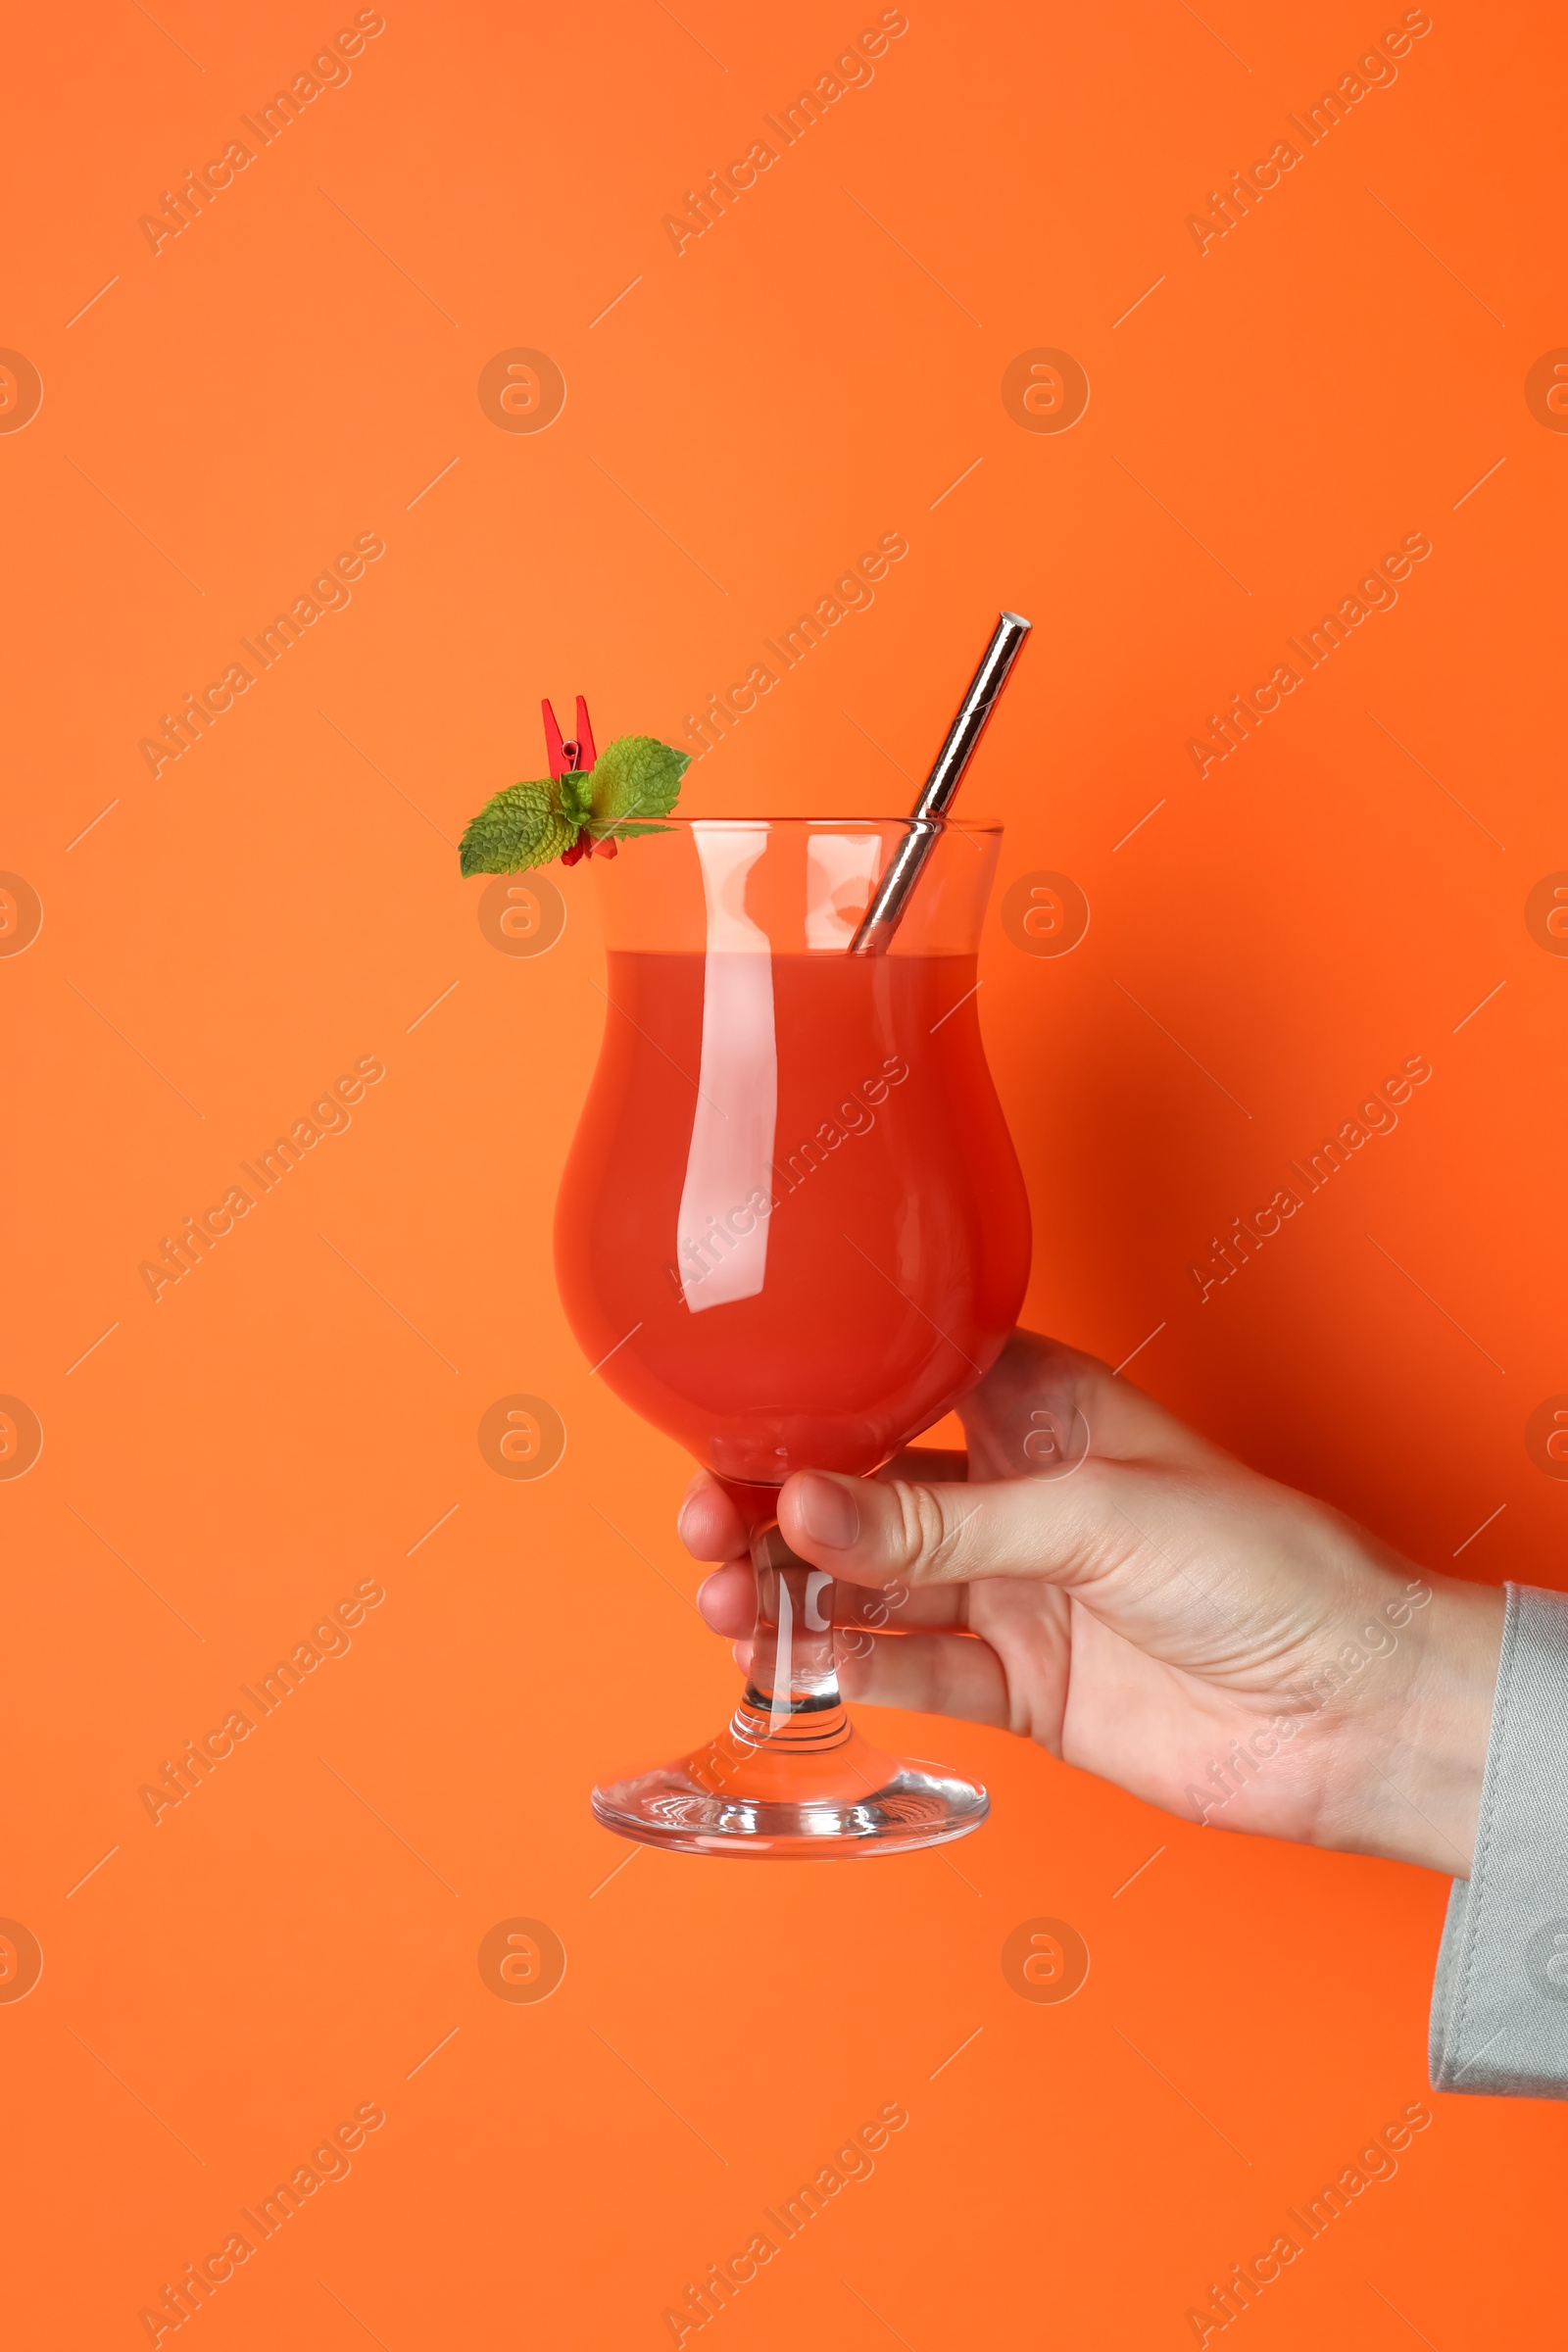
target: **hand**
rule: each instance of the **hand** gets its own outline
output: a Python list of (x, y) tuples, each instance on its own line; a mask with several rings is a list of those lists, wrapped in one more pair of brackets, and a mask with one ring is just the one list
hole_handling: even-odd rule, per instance
[[(959, 1717), (1032, 1737), (1054, 1755), (1190, 1820), (1411, 1861), (1460, 1878), (1469, 1875), (1501, 1641), (1502, 1592), (1423, 1572), (1337, 1511), (1253, 1473), (1194, 1434), (1097, 1359), (1021, 1331), (960, 1407), (968, 1455), (912, 1448), (870, 1479), (807, 1471), (781, 1489), (779, 1526), (800, 1557), (835, 1576), (841, 1685), (847, 1698)], [(701, 1613), (748, 1664), (756, 1596), (741, 1520), (722, 1489), (702, 1472), (683, 1504), (679, 1533), (696, 1557), (726, 1561), (699, 1592)]]

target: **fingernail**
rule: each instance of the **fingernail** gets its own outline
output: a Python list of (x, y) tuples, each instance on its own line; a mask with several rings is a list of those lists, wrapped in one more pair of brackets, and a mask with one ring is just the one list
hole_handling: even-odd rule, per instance
[(847, 1548), (857, 1541), (860, 1525), (859, 1509), (852, 1488), (822, 1476), (812, 1474), (802, 1481), (796, 1491), (795, 1501), (804, 1530), (812, 1542), (830, 1548)]

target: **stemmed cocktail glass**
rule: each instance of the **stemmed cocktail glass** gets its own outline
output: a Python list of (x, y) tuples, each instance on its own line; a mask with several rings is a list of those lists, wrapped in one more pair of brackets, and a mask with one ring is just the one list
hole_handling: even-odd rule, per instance
[[(944, 1414), (994, 1361), (1021, 1304), (1030, 1253), (1024, 1186), (983, 1055), (976, 1006), (978, 935), (1001, 843), (995, 824), (746, 818), (664, 822), (591, 867), (607, 929), (610, 1005), (603, 1049), (562, 1186), (556, 1243), (559, 1283), (574, 1334), (601, 1376), (636, 1412), (683, 1444), (728, 1490), (749, 1528), (759, 1617), (748, 1685), (728, 1728), (701, 1750), (593, 1792), (597, 1818), (622, 1836), (686, 1851), (790, 1857), (893, 1851), (963, 1836), (986, 1816), (985, 1789), (940, 1766), (888, 1756), (849, 1722), (834, 1674), (833, 1580), (790, 1551), (775, 1519), (779, 1486), (802, 1468), (868, 1474)], [(920, 879), (882, 954), (850, 953), (877, 884), (916, 850)]]

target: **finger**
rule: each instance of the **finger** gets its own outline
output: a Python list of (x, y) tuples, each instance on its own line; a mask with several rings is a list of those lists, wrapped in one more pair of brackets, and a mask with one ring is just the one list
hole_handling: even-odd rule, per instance
[[(833, 1623), (862, 1644), (874, 1634), (963, 1629), (968, 1621), (968, 1589), (959, 1585), (916, 1591), (898, 1584), (887, 1590), (861, 1588), (836, 1578), (833, 1589)], [(726, 1562), (710, 1576), (697, 1592), (697, 1606), (710, 1630), (721, 1636), (750, 1637), (756, 1619), (756, 1580), (749, 1557)]]
[[(1012, 1729), (1010, 1697), (1000, 1659), (988, 1643), (955, 1635), (934, 1634), (902, 1641), (873, 1642), (865, 1652), (836, 1647), (835, 1666), (843, 1694), (853, 1702), (892, 1706)], [(732, 1642), (732, 1659), (743, 1674), (751, 1674), (754, 1644), (751, 1638)]]
[(750, 1638), (756, 1622), (756, 1581), (749, 1559), (731, 1560), (710, 1574), (697, 1591), (696, 1603), (706, 1625), (712, 1633), (733, 1638)]
[[(743, 1518), (730, 1498), (709, 1471), (699, 1471), (691, 1481), (678, 1517), (677, 1532), (686, 1548), (700, 1560), (725, 1560), (748, 1548)], [(960, 1450), (929, 1447), (906, 1447), (875, 1475), (884, 1479), (900, 1476), (960, 1482), (967, 1476), (967, 1458)]]
[(865, 1655), (840, 1656), (838, 1672), (845, 1696), (854, 1701), (955, 1717), (1004, 1729), (1011, 1729), (1011, 1711), (1005, 1675), (996, 1651), (986, 1642), (952, 1634), (926, 1634), (894, 1641), (874, 1640)]
[[(1011, 1717), (1004, 1676), (991, 1645), (951, 1633), (923, 1631), (891, 1641), (848, 1625), (835, 1642), (835, 1663), (845, 1694), (851, 1698), (1007, 1726)], [(707, 1579), (697, 1594), (698, 1605), (710, 1631), (731, 1637), (735, 1661), (746, 1672), (751, 1666), (756, 1586), (748, 1562), (730, 1562)], [(959, 1594), (928, 1593), (910, 1598), (948, 1604)], [(881, 1600), (881, 1594), (864, 1594), (866, 1600)]]
[(905, 1635), (921, 1631), (954, 1631), (966, 1629), (969, 1615), (968, 1586), (960, 1584), (917, 1589), (899, 1581), (880, 1588), (866, 1588), (838, 1575), (834, 1581), (832, 1618), (836, 1627), (862, 1633)]
[(1126, 1559), (1141, 1542), (1140, 1520), (1120, 1508), (1116, 1495), (1132, 1493), (1146, 1504), (1161, 1475), (1090, 1459), (1074, 1477), (1055, 1481), (1018, 1479), (955, 1487), (906, 1481), (884, 1484), (821, 1472), (796, 1474), (781, 1490), (780, 1524), (787, 1541), (804, 1559), (853, 1584), (886, 1589), (901, 1582), (911, 1588), (953, 1586), (983, 1578), (1037, 1577), (1072, 1589), (1096, 1583)]
[(991, 1371), (956, 1406), (969, 1443), (971, 1479), (1057, 1476), (1087, 1456), (1172, 1462), (1213, 1459), (1219, 1453), (1106, 1362), (1050, 1339), (1020, 1330), (1011, 1335)]
[(699, 1560), (728, 1560), (747, 1549), (747, 1534), (738, 1508), (708, 1471), (699, 1471), (689, 1486), (677, 1521), (677, 1533), (685, 1547)]

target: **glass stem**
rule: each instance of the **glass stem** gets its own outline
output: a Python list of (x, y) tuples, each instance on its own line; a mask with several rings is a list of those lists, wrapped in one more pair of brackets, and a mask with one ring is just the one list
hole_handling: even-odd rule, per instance
[(838, 1744), (850, 1735), (836, 1675), (833, 1625), (834, 1580), (790, 1550), (775, 1521), (758, 1528), (750, 1543), (757, 1586), (757, 1618), (749, 1679), (735, 1726), (753, 1740), (817, 1750)]

